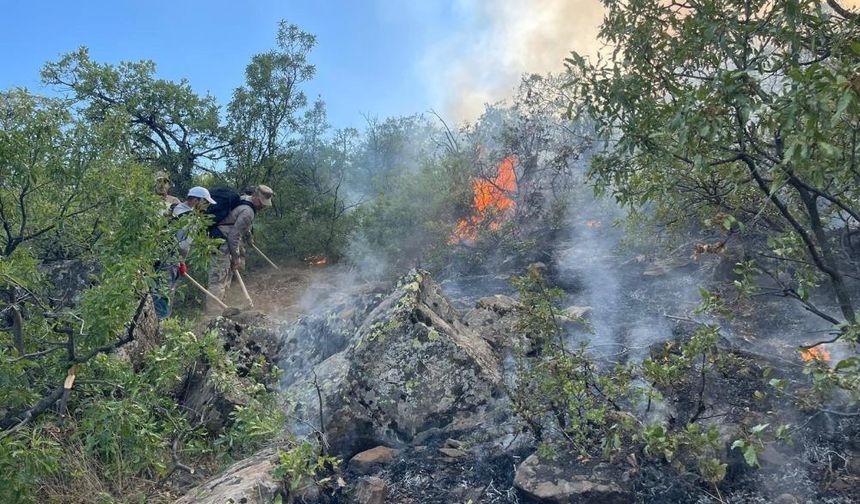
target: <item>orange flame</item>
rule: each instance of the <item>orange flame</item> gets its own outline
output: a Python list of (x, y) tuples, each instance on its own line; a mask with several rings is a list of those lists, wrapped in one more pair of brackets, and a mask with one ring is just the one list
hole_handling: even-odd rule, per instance
[(800, 358), (805, 362), (809, 362), (814, 360), (821, 362), (829, 362), (831, 359), (831, 355), (829, 351), (824, 348), (812, 347), (814, 348), (803, 349), (799, 350)]
[(491, 230), (498, 230), (502, 223), (493, 217), (507, 214), (516, 204), (510, 195), (516, 192), (516, 179), (515, 166), (517, 162), (517, 155), (509, 155), (499, 164), (496, 176), (492, 179), (476, 178), (472, 184), (474, 196), (472, 205), (475, 211), (474, 215), (467, 219), (460, 219), (448, 243), (458, 243), (458, 242), (477, 239), (478, 227), (487, 222), (487, 228)]
[(305, 262), (306, 262), (310, 265), (315, 266), (319, 266), (326, 265), (328, 262), (327, 258), (323, 256), (310, 256), (305, 258)]

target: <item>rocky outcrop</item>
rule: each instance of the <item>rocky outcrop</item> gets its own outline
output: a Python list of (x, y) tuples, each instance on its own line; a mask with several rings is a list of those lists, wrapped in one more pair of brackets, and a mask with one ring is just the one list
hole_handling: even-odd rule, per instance
[(277, 359), (279, 367), (283, 372), (281, 383), (282, 387), (288, 387), (308, 374), (313, 367), (335, 354), (346, 349), (358, 328), (370, 312), (385, 296), (390, 290), (391, 284), (372, 283), (366, 286), (330, 296), (324, 303), (325, 308), (311, 313), (291, 324), (285, 324), (280, 330), (284, 334), (282, 346)]
[(97, 279), (100, 269), (97, 264), (72, 259), (74, 260), (61, 260), (42, 263), (39, 267), (40, 272), (46, 276), (52, 287), (51, 292), (52, 303), (62, 306), (73, 306), (79, 304), (83, 292), (97, 284)]
[(188, 491), (185, 496), (177, 500), (175, 504), (222, 504), (226, 503), (263, 504), (270, 504), (282, 490), (281, 483), (273, 477), (272, 472), (276, 466), (278, 458), (276, 449), (272, 448), (262, 451), (229, 467), (218, 476)]
[(517, 341), (516, 336), (515, 325), (517, 318), (517, 311), (521, 304), (511, 297), (503, 295), (495, 295), (482, 298), (478, 301), (473, 309), (466, 313), (463, 319), (464, 323), (495, 348), (499, 349), (513, 346)]
[(255, 311), (232, 312), (228, 311), (225, 316), (214, 319), (208, 326), (208, 331), (216, 331), (225, 344), (225, 349), (237, 355), (237, 371), (240, 376), (246, 376), (255, 365), (265, 373), (270, 372), (275, 365), (277, 356), (283, 344), (277, 328), (277, 324), (261, 312)]
[(321, 425), (334, 452), (349, 454), (380, 444), (396, 446), (410, 442), (418, 433), (434, 428), (444, 428), (454, 424), (464, 426), (493, 400), (501, 380), (499, 364), (489, 345), (462, 322), (439, 288), (425, 271), (413, 271), (401, 279), (394, 291), (378, 304), (358, 328), (347, 349), (330, 357), (316, 367), (312, 376), (291, 386), (286, 392), (291, 402), (289, 417), (297, 419), (293, 427), (307, 431), (306, 424)]
[(122, 359), (126, 359), (132, 366), (135, 371), (139, 371), (144, 365), (146, 356), (149, 351), (159, 346), (163, 341), (163, 336), (151, 297), (147, 296), (142, 309), (136, 321), (133, 333), (133, 340), (119, 349), (117, 353), (118, 357)]
[(230, 414), (238, 406), (248, 405), (252, 392), (261, 384), (269, 386), (274, 384), (268, 382), (269, 372), (273, 369), (276, 356), (281, 346), (275, 323), (259, 312), (250, 311), (246, 312), (227, 312), (227, 316), (215, 318), (208, 326), (207, 331), (215, 331), (224, 344), (224, 348), (235, 358), (236, 374), (222, 372), (202, 360), (188, 367), (191, 371), (182, 386), (180, 400), (194, 422), (199, 422), (213, 435), (222, 432), (231, 422)]
[(541, 461), (536, 454), (530, 456), (518, 467), (514, 480), (514, 485), (531, 499), (545, 503), (624, 504), (632, 501), (634, 495), (618, 483), (624, 478), (612, 473), (612, 468), (605, 464), (599, 464), (593, 467), (582, 466), (574, 462), (569, 463)]

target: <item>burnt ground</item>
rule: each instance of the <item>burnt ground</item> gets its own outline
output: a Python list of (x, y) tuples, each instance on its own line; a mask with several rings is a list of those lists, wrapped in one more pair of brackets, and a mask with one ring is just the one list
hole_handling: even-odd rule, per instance
[[(728, 321), (694, 315), (696, 286), (711, 283), (717, 260), (707, 257), (703, 262), (677, 261), (658, 264), (615, 257), (582, 260), (575, 268), (554, 267), (550, 274), (566, 289), (569, 304), (594, 306), (595, 333), (570, 335), (572, 339), (589, 338), (597, 358), (619, 361), (638, 360), (650, 353), (654, 345), (690, 332), (691, 320), (721, 323), (730, 359), (707, 375), (703, 422), (742, 429), (761, 423), (791, 423), (793, 444), (768, 442), (758, 469), (748, 468), (737, 450), (729, 450), (732, 439), (727, 437), (724, 458), (731, 466), (718, 498), (713, 488), (696, 481), (691, 468), (685, 472), (641, 456), (637, 477), (633, 482), (637, 503), (699, 502), (764, 503), (793, 497), (783, 502), (822, 502), (836, 504), (860, 501), (860, 418), (798, 410), (793, 398), (777, 398), (766, 382), (771, 378), (785, 377), (795, 384), (806, 383), (796, 345), (816, 340), (822, 325), (784, 299), (762, 298), (741, 307), (740, 316)], [(390, 502), (419, 503), (475, 502), (527, 502), (513, 487), (514, 468), (532, 452), (530, 448), (503, 451), (476, 443), (461, 460), (440, 455), (444, 439), (431, 439), (405, 449), (394, 464), (375, 474), (387, 482)], [(314, 309), (319, 300), (343, 288), (343, 270), (337, 266), (319, 267), (294, 262), (277, 271), (260, 265), (244, 276), (257, 308), (288, 322)], [(440, 284), (462, 313), (482, 296), (498, 293), (513, 294), (508, 273), (442, 280)], [(667, 392), (673, 413), (669, 422), (683, 422), (698, 405), (699, 375)], [(351, 486), (361, 476), (346, 469), (344, 476)], [(600, 296), (588, 291), (598, 285), (612, 295)], [(599, 276), (592, 278), (582, 270), (596, 265)], [(334, 497), (334, 502), (350, 502), (349, 492)], [(756, 393), (764, 394), (764, 399), (755, 400)], [(766, 378), (765, 368), (775, 369)], [(230, 295), (241, 296), (235, 287)]]

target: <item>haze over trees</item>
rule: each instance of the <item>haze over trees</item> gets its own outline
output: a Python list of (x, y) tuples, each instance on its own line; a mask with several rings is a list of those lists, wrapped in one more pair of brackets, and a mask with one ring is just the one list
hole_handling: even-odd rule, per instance
[[(213, 333), (195, 330), (194, 298), (157, 332), (163, 339), (140, 359), (115, 357), (145, 330), (147, 301), (158, 283), (153, 265), (164, 257), (178, 223), (166, 222), (153, 189), (154, 172), (170, 173), (178, 196), (193, 185), (247, 187), (264, 183), (275, 189), (274, 207), (255, 222), (255, 242), (280, 261), (324, 260), (349, 265), (374, 278), (390, 279), (418, 266), (441, 278), (516, 271), (551, 255), (583, 187), (614, 199), (624, 208), (630, 245), (656, 255), (695, 239), (700, 242), (685, 255), (731, 253), (732, 280), (702, 293), (700, 312), (723, 318), (752, 306), (761, 295), (783, 296), (827, 323), (826, 335), (805, 350), (840, 341), (852, 351), (830, 365), (811, 357), (809, 415), (858, 416), (860, 361), (856, 354), (860, 259), (860, 17), (836, 1), (795, 0), (649, 1), (602, 0), (607, 10), (600, 36), (608, 46), (601, 59), (572, 54), (562, 75), (526, 75), (509, 103), (488, 104), (477, 120), (455, 127), (434, 112), (391, 118), (368, 117), (362, 130), (329, 125), (324, 98), (308, 99), (303, 88), (316, 74), (311, 56), (316, 36), (282, 20), (271, 50), (252, 56), (228, 104), (196, 93), (188, 82), (159, 79), (155, 61), (99, 63), (83, 47), (44, 65), (42, 79), (54, 92), (49, 97), (23, 88), (0, 90), (0, 471), (3, 502), (73, 501), (97, 488), (105, 502), (161, 498), (161, 484), (193, 458), (211, 470), (248, 454), (284, 433), (283, 408), (275, 388), (278, 372), (269, 361), (245, 368)], [(583, 348), (573, 349), (560, 338), (559, 304), (563, 298), (538, 265), (513, 281), (522, 307), (516, 329), (533, 347), (515, 358), (521, 380), (507, 389), (514, 413), (545, 454), (612, 460), (632, 452), (678, 467), (717, 494), (727, 468), (714, 425), (702, 425), (706, 373), (725, 373), (727, 358), (717, 323), (702, 324), (675, 352), (605, 371)], [(242, 389), (248, 399), (217, 432), (188, 414), (176, 397), (202, 365), (225, 391)], [(697, 412), (671, 426), (650, 423), (635, 405), (654, 401), (690, 375), (701, 379)], [(760, 424), (734, 445), (753, 466), (767, 441), (789, 437), (790, 427)], [(295, 478), (312, 478), (333, 463), (321, 445), (291, 454)], [(189, 264), (194, 275), (204, 272), (212, 244), (200, 232)], [(800, 394), (778, 379), (772, 388)], [(238, 386), (252, 376), (255, 386)]]

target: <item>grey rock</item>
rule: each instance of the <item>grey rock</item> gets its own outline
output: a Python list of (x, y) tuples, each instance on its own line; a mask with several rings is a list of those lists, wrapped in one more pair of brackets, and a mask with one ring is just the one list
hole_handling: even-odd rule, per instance
[(463, 322), (471, 329), (495, 348), (500, 349), (509, 348), (523, 341), (517, 337), (515, 326), (518, 316), (518, 310), (520, 303), (514, 299), (503, 295), (496, 295), (480, 299), (476, 304), (475, 308), (469, 311), (463, 318)]
[(441, 455), (443, 455), (443, 458), (452, 459), (452, 460), (464, 458), (468, 456), (468, 452), (464, 451), (460, 449), (454, 448), (443, 447), (438, 450)]
[(593, 310), (591, 306), (570, 306), (565, 308), (562, 314), (566, 318), (575, 320), (587, 318)]
[(276, 495), (282, 491), (281, 483), (276, 481), (272, 475), (278, 459), (276, 450), (272, 448), (262, 451), (229, 467), (219, 475), (201, 484), (187, 492), (184, 496), (177, 500), (175, 504), (221, 504), (225, 503), (266, 504), (272, 502)]
[(288, 409), (289, 417), (298, 419), (293, 426), (300, 431), (305, 423), (319, 424), (319, 395), (323, 398), (323, 421), (327, 438), (337, 454), (350, 454), (373, 445), (401, 446), (412, 441), (418, 433), (435, 427), (442, 428), (454, 424), (465, 425), (498, 394), (501, 380), (500, 366), (490, 346), (460, 321), (458, 314), (426, 272), (414, 270), (401, 279), (394, 291), (375, 307), (360, 326), (347, 349), (326, 359), (315, 368), (316, 378), (310, 377), (296, 383), (286, 390), (292, 404)]
[(151, 297), (146, 298), (143, 310), (138, 318), (133, 334), (133, 340), (118, 350), (117, 355), (120, 359), (126, 359), (131, 363), (134, 370), (138, 371), (142, 369), (145, 362), (145, 358), (149, 351), (160, 346), (163, 341), (163, 335), (154, 308)]
[(369, 476), (371, 477), (362, 478), (358, 483), (356, 487), (356, 502), (359, 504), (385, 504), (388, 496), (388, 489), (385, 481), (377, 477)]
[(502, 315), (512, 312), (520, 308), (521, 304), (515, 299), (505, 295), (500, 295), (495, 295), (482, 298), (476, 303), (476, 308), (493, 310), (499, 314)]
[(232, 375), (223, 375), (210, 368), (201, 374), (194, 374), (186, 384), (185, 398), (183, 405), (189, 413), (189, 417), (200, 422), (210, 434), (216, 435), (224, 431), (231, 422), (230, 413), (238, 406), (246, 406), (250, 400), (249, 390), (253, 385), (253, 381), (236, 377)]
[(55, 303), (61, 306), (73, 306), (78, 304), (84, 291), (96, 284), (98, 274), (100, 269), (98, 265), (78, 260), (62, 260), (42, 263), (38, 267), (52, 285), (51, 296)]
[(618, 483), (621, 478), (611, 474), (606, 466), (599, 466), (592, 468), (579, 466), (575, 463), (551, 462), (543, 462), (535, 455), (530, 455), (517, 469), (514, 480), (514, 485), (530, 498), (540, 502), (561, 504), (575, 502), (599, 504), (624, 504), (632, 501), (634, 495)]
[(384, 290), (385, 284), (374, 283), (363, 288), (329, 296), (322, 308), (303, 317), (294, 323), (286, 324), (278, 330), (283, 334), (283, 343), (277, 359), (279, 366), (283, 372), (281, 385), (285, 388), (305, 377), (313, 368), (333, 355), (346, 349), (354, 337), (357, 330), (368, 314), (385, 296), (389, 290)]
[[(222, 432), (232, 421), (229, 414), (238, 406), (248, 405), (253, 390), (258, 384), (257, 378), (268, 384), (264, 377), (272, 370), (277, 353), (280, 349), (280, 341), (274, 323), (260, 312), (236, 312), (231, 318), (219, 317), (210, 322), (207, 330), (216, 332), (223, 343), (226, 350), (236, 357), (236, 374), (226, 374), (217, 371), (201, 360), (196, 363), (189, 363), (190, 373), (181, 387), (181, 401), (190, 418), (195, 422), (201, 421), (210, 434), (216, 435)], [(250, 373), (255, 367), (259, 368), (260, 373)]]
[(788, 493), (784, 493), (775, 498), (774, 504), (798, 504), (801, 502), (793, 495)]

